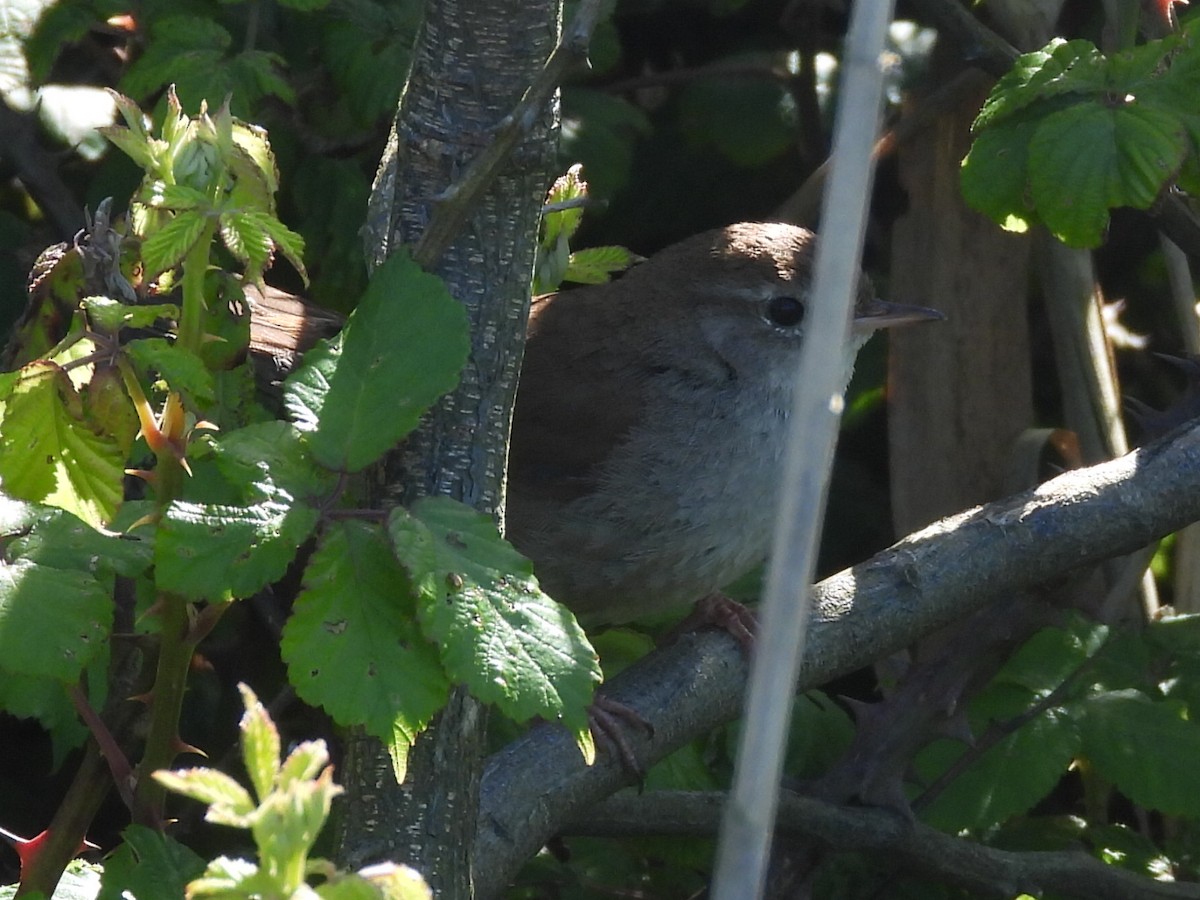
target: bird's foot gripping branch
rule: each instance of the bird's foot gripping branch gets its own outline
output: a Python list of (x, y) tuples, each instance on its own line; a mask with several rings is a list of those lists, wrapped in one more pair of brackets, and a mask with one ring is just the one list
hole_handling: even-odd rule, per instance
[(186, 117), (171, 93), (160, 135), (151, 134), (138, 107), (119, 97), (125, 124), (107, 133), (146, 172), (123, 222), (110, 219), (107, 206), (74, 245), (45, 255), (0, 385), (0, 710), (41, 721), (62, 750), (91, 739), (91, 747), (43, 840), (23, 857), (22, 890), (50, 893), (114, 780), (134, 822), (159, 830), (164, 826), (164, 786), (150, 775), (192, 749), (180, 739), (179, 720), (195, 649), (232, 605), (280, 579), (308, 544), (302, 589), (282, 633), (281, 652), (296, 693), (343, 725), (360, 725), (387, 744), (401, 779), (409, 745), (459, 683), (512, 718), (562, 720), (591, 757), (585, 709), (599, 676), (595, 655), (572, 616), (539, 590), (531, 565), (501, 540), (491, 519), (449, 499), (430, 498), (391, 512), (352, 509), (356, 476), (404, 438), (427, 408), (455, 384), (468, 351), (466, 316), (442, 284), (399, 252), (380, 267), (341, 333), (313, 349), (282, 385), (284, 418), (273, 418), (257, 400), (247, 353), (250, 314), (242, 282), (258, 282), (278, 252), (303, 275), (303, 242), (276, 217), (277, 172), (266, 135), (222, 110)]

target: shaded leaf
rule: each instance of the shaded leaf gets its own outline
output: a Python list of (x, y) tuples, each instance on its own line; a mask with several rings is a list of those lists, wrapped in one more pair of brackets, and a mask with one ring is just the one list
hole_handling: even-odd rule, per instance
[(97, 433), (84, 418), (83, 404), (61, 367), (38, 360), (21, 369), (7, 398), (0, 435), (0, 477), (6, 493), (16, 498), (59, 507), (76, 515), (97, 528), (111, 519), (123, 496), (124, 456), (115, 438)]
[(453, 681), (464, 683), (480, 700), (497, 705), (505, 714), (521, 721), (536, 716), (561, 719), (577, 733), (586, 730), (586, 709), (601, 675), (595, 653), (571, 612), (540, 591), (530, 563), (500, 537), (491, 518), (447, 498), (418, 499), (410, 512), (398, 507), (389, 516), (388, 528), (398, 557), (408, 570), (419, 596), (417, 611), (424, 631), (438, 644), (446, 670)]
[(422, 414), (437, 398), (454, 387), (468, 351), (466, 314), (439, 278), (425, 273), (402, 251), (395, 253), (374, 272), (367, 291), (341, 333), (331, 341), (322, 342), (305, 355), (304, 362), (284, 383), (284, 402), (298, 428), (308, 433), (313, 455), (324, 465), (337, 471), (356, 472), (379, 458), (417, 425)]
[(341, 726), (363, 725), (368, 732), (390, 744), (398, 732), (409, 745), (446, 701), (450, 688), (435, 649), (418, 630), (408, 580), (380, 529), (356, 521), (341, 521), (327, 531), (306, 567), (303, 587), (284, 630), (281, 649), (291, 682), (304, 701), (323, 707)]
[(113, 619), (112, 602), (107, 589), (90, 574), (73, 569), (58, 569), (25, 560), (0, 564), (0, 666), (7, 671), (31, 677), (45, 677), (73, 683), (88, 663), (102, 648)]

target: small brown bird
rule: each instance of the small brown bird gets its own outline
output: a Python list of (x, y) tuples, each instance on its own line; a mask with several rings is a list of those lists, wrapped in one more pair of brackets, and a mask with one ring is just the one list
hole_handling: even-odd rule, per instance
[[(815, 234), (787, 224), (740, 224), (698, 235), (668, 248), (614, 282), (534, 299), (511, 437), (507, 510), (508, 538), (530, 559), (544, 588), (588, 624), (617, 624), (710, 597), (763, 559), (769, 547), (795, 377), (812, 293)], [(848, 383), (858, 349), (877, 328), (941, 317), (935, 311), (880, 302), (864, 276), (858, 289), (852, 338), (845, 350), (841, 385)]]

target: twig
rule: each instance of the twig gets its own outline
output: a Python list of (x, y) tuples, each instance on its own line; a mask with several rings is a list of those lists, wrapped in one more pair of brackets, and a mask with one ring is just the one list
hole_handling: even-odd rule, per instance
[(935, 25), (940, 32), (952, 37), (958, 42), (963, 57), (971, 63), (998, 78), (1007, 73), (1020, 52), (993, 30), (984, 25), (971, 11), (955, 0), (913, 0), (912, 5)]
[(13, 109), (0, 97), (0, 133), (5, 136), (0, 148), (0, 158), (8, 159), (17, 171), (17, 176), (30, 195), (51, 222), (60, 240), (69, 240), (84, 224), (83, 210), (49, 159), (50, 154), (40, 146), (35, 133), (35, 118), (31, 115)]
[[(933, 874), (945, 880), (988, 895), (1054, 894), (1063, 896), (1125, 900), (1148, 898), (1200, 898), (1200, 885), (1153, 880), (1104, 863), (1081, 851), (1016, 852), (997, 849), (945, 834), (923, 824), (910, 822), (899, 814), (882, 809), (845, 807), (786, 792), (780, 802), (777, 823), (778, 830), (818, 839), (841, 851), (871, 850), (891, 862), (899, 857), (907, 868)], [(666, 834), (709, 837), (716, 831), (725, 795), (714, 792), (656, 791), (640, 795), (626, 791), (609, 798), (563, 827), (567, 833), (594, 836)]]

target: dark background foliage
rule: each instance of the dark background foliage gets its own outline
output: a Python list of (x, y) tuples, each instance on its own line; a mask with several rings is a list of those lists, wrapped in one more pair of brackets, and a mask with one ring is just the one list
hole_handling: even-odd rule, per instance
[[(645, 255), (697, 231), (741, 220), (771, 219), (821, 164), (828, 150), (833, 82), (823, 65), (837, 61), (847, 25), (843, 4), (778, 0), (631, 0), (619, 3), (593, 39), (591, 72), (578, 72), (562, 90), (562, 168), (581, 161), (594, 199), (577, 245), (619, 243)], [(48, 6), (25, 45), (30, 85), (113, 86), (161, 117), (166, 86), (174, 82), (186, 111), (230, 96), (235, 114), (267, 128), (281, 171), (280, 216), (306, 239), (311, 300), (347, 312), (366, 284), (360, 230), (371, 183), (403, 81), (419, 3), (339, 0), (329, 3), (148, 0), (133, 7), (111, 0), (62, 0)], [(0, 333), (22, 313), (26, 272), (44, 246), (67, 239), (104, 197), (128, 197), (141, 175), (127, 158), (111, 150), (95, 159), (76, 154), (37, 118), (9, 102), (0, 136)], [(887, 476), (884, 397), (885, 345), (880, 338), (861, 356), (835, 469), (821, 568), (825, 573), (865, 558), (894, 539)], [(284, 679), (274, 650), (279, 628), (273, 598), (235, 607), (205, 646), (188, 700), (181, 734), (226, 763), (240, 704), (231, 685), (246, 680), (265, 698), (281, 692)], [(1118, 212), (1096, 260), (1106, 296), (1127, 301), (1120, 320), (1159, 351), (1180, 349), (1166, 304), (1167, 278), (1159, 244), (1141, 213)], [(19, 833), (35, 833), (48, 819), (71, 763), (68, 747), (52, 746), (39, 727), (3, 715), (0, 719), (0, 825)], [(647, 842), (617, 854), (591, 841), (573, 842), (575, 872), (600, 872), (611, 884), (638, 882), (649, 896), (686, 896), (698, 886), (712, 848), (696, 842)], [(897, 15), (913, 28), (896, 47), (887, 114), (893, 122), (912, 97), (925, 94), (972, 50), (946, 40), (936, 44), (919, 10), (900, 2)], [(922, 267), (926, 260), (892, 258), (892, 229), (909, 205), (894, 156), (884, 155), (878, 170), (864, 264), (886, 297), (894, 265)], [(1035, 424), (1058, 426), (1062, 415), (1051, 345), (1035, 291), (1030, 304)], [(720, 735), (650, 775), (649, 785), (709, 784), (728, 769), (727, 737)], [(1126, 392), (1162, 407), (1178, 392), (1174, 376), (1143, 353), (1122, 348), (1118, 358)], [(1102, 3), (1068, 1), (1058, 21), (1058, 33), (1100, 40)], [(325, 729), (320, 716), (288, 703), (286, 691), (277, 707), (286, 734), (297, 737)], [(1074, 776), (1043, 802), (1045, 812), (1066, 814), (1078, 809), (1081, 788)], [(874, 697), (874, 674), (860, 673), (829, 692)], [(115, 802), (92, 836), (108, 847), (123, 823)], [(287, 290), (300, 288), (296, 275), (281, 264), (267, 278)], [(44, 184), (76, 215), (49, 216)], [(618, 634), (605, 639), (610, 657), (640, 641)], [(0, 850), (0, 878), (12, 881), (16, 858)], [(828, 728), (847, 730), (845, 715), (824, 708)], [(561, 889), (564, 896), (584, 896), (582, 882)], [(213, 837), (191, 835), (201, 853)], [(285, 583), (274, 592), (282, 599), (295, 587)]]

